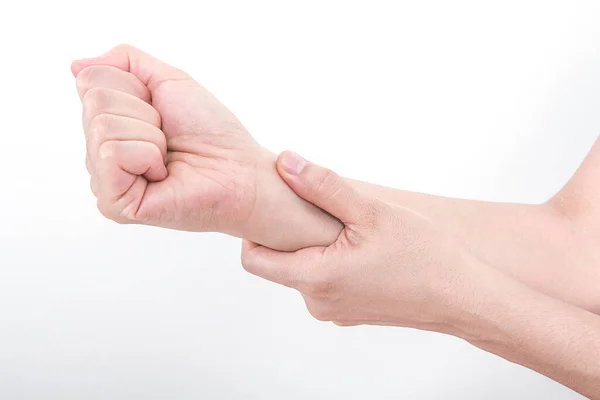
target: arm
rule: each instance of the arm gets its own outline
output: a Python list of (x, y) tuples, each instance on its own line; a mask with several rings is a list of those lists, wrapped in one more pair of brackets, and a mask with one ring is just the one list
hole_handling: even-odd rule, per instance
[[(297, 194), (324, 209), (344, 222), (345, 228), (335, 243), (326, 248), (314, 247), (291, 253), (283, 253), (245, 242), (241, 261), (248, 271), (262, 277), (296, 289), (302, 293), (308, 309), (315, 318), (345, 326), (365, 324), (401, 326), (436, 331), (458, 336), (488, 351), (537, 371), (591, 398), (600, 399), (600, 316), (535, 291), (477, 258), (435, 221), (411, 209), (389, 204), (357, 190), (350, 182), (323, 168), (303, 161), (304, 168), (289, 170), (279, 163), (281, 175)], [(281, 158), (296, 157), (285, 152)]]
[[(354, 181), (354, 186), (387, 202), (408, 207), (426, 216), (463, 243), (471, 253), (495, 268), (524, 283), (533, 289), (596, 313), (600, 313), (600, 295), (597, 289), (600, 278), (600, 250), (593, 240), (600, 232), (600, 222), (595, 224), (583, 214), (577, 211), (577, 218), (568, 217), (564, 208), (558, 208), (554, 201), (564, 195), (565, 190), (548, 203), (536, 205), (486, 202), (448, 198), (387, 188)], [(578, 179), (580, 173), (587, 170), (588, 160), (574, 179)], [(600, 151), (600, 146), (596, 146), (591, 156), (597, 155)], [(575, 196), (582, 198), (581, 191)]]
[[(274, 166), (275, 156), (256, 143), (235, 116), (202, 86), (182, 71), (166, 64), (131, 46), (119, 46), (102, 56), (74, 62), (72, 68), (84, 109), (83, 120), (92, 190), (98, 199), (98, 208), (107, 217), (121, 223), (140, 223), (187, 231), (217, 231), (251, 240), (279, 250), (290, 250), (333, 243), (342, 229), (340, 222), (318, 208), (296, 196), (280, 178)], [(561, 208), (546, 205), (540, 206), (499, 204), (451, 199), (384, 188), (357, 182), (356, 186), (389, 202), (411, 208), (437, 222), (449, 233), (458, 237), (474, 254), (499, 269), (545, 293), (589, 309), (600, 310), (599, 299), (591, 283), (599, 281), (598, 255), (593, 252), (594, 247), (582, 246), (577, 231), (588, 233), (590, 229), (575, 229), (572, 218), (566, 218), (564, 210), (573, 209), (576, 215), (583, 207), (580, 193), (598, 179), (598, 150), (561, 198)]]
[[(429, 218), (448, 233), (461, 241), (472, 254), (500, 271), (538, 291), (600, 315), (600, 295), (597, 289), (600, 278), (600, 249), (595, 243), (594, 237), (600, 236), (600, 203), (600, 190), (596, 184), (600, 177), (600, 141), (599, 139), (587, 158), (573, 178), (561, 192), (547, 203), (538, 205), (499, 203), (458, 199), (400, 190), (353, 180), (352, 185), (360, 191), (389, 203), (409, 208)], [(250, 219), (252, 235), (275, 240), (282, 232), (289, 232), (304, 244), (310, 243), (312, 237), (319, 245), (334, 243), (342, 226), (336, 224), (337, 220), (326, 213), (317, 213), (305, 203), (284, 207), (280, 205), (290, 203), (295, 194), (281, 187), (282, 181), (273, 168), (275, 156), (268, 152), (263, 165), (265, 187), (276, 188), (282, 191), (263, 196), (265, 203), (258, 207), (258, 221)], [(253, 240), (250, 234), (238, 235), (264, 245), (262, 240)], [(295, 224), (286, 223), (282, 225), (281, 221), (295, 221)]]
[(560, 192), (546, 203), (537, 205), (497, 203), (456, 199), (398, 190), (353, 180), (353, 185), (360, 190), (373, 195), (387, 202), (408, 207), (426, 216), (462, 241), (472, 254), (499, 270), (541, 292), (600, 315), (600, 295), (597, 289), (600, 281), (600, 248), (597, 244), (600, 231), (600, 144), (599, 138), (574, 176)]
[(489, 268), (487, 274), (477, 280), (477, 298), (484, 299), (476, 309), (476, 313), (470, 313), (461, 319), (462, 337), (474, 345), (511, 361), (539, 372), (592, 399), (600, 399), (600, 316), (588, 312), (537, 292)]

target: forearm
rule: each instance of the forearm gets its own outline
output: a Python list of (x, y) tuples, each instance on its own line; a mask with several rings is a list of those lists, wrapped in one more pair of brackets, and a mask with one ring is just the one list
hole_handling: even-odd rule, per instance
[[(399, 190), (353, 180), (356, 187), (387, 202), (410, 208), (424, 215), (462, 242), (476, 257), (536, 290), (594, 312), (600, 312), (600, 298), (595, 285), (600, 279), (600, 267), (593, 263), (594, 259), (573, 233), (572, 225), (553, 206), (497, 203), (457, 199)], [(271, 248), (279, 250), (292, 251), (315, 245), (328, 245), (334, 242), (342, 228), (341, 223), (326, 213), (296, 196), (282, 180), (275, 168), (275, 155), (265, 150), (257, 160), (257, 199), (254, 212), (237, 235)]]
[(471, 289), (476, 306), (471, 312), (463, 314), (458, 325), (462, 327), (460, 336), (476, 346), (545, 375), (592, 399), (600, 399), (600, 317), (596, 315), (530, 289), (526, 286), (490, 268), (485, 277), (476, 281)]
[[(301, 199), (283, 182), (275, 167), (276, 155), (262, 148), (256, 159), (256, 202), (253, 213), (236, 234), (271, 248), (281, 250), (297, 250), (306, 246), (328, 245), (334, 242), (342, 228), (341, 223), (315, 206)], [(528, 213), (542, 214), (534, 206), (508, 205), (455, 199), (395, 189), (353, 180), (353, 184), (359, 189), (377, 197), (384, 201), (411, 208), (442, 224), (449, 230), (463, 238), (477, 250), (478, 244), (467, 239), (476, 238), (487, 241), (488, 237), (481, 238), (482, 231), (506, 231), (512, 221), (522, 221), (525, 228), (532, 225), (520, 218)], [(515, 263), (507, 263), (510, 267)], [(519, 227), (510, 227), (514, 230)]]
[(419, 212), (462, 242), (476, 257), (497, 269), (539, 291), (590, 311), (600, 313), (600, 296), (597, 290), (597, 284), (600, 280), (600, 264), (596, 263), (595, 246), (588, 245), (571, 220), (567, 219), (551, 205), (536, 205), (497, 203), (449, 198), (388, 188), (359, 181), (353, 181), (355, 186), (376, 196), (385, 201), (407, 207)]

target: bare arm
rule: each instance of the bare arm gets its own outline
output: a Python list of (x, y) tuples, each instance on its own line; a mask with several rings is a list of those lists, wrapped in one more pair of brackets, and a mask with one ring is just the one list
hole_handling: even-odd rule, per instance
[(600, 399), (600, 316), (591, 313), (535, 291), (516, 281), (494, 271), (478, 283), (479, 298), (484, 299), (474, 313), (469, 314), (462, 323), (466, 330), (461, 336), (474, 345), (509, 360), (539, 372), (592, 399)]
[[(480, 260), (444, 230), (444, 225), (410, 208), (392, 205), (355, 188), (352, 183), (319, 166), (309, 163), (300, 170), (289, 170), (279, 162), (281, 175), (297, 194), (339, 218), (346, 227), (335, 243), (326, 248), (314, 247), (291, 253), (279, 252), (246, 242), (242, 254), (242, 263), (249, 272), (300, 291), (311, 314), (321, 321), (332, 321), (342, 327), (365, 324), (401, 326), (443, 332), (460, 337), (481, 348), (541, 373), (593, 399), (600, 399), (600, 316), (534, 290)], [(303, 162), (289, 153), (284, 153), (280, 159), (296, 159), (296, 163)]]
[(352, 181), (358, 189), (369, 193), (387, 202), (408, 207), (430, 218), (464, 243), (467, 248), (481, 260), (536, 290), (596, 313), (600, 313), (600, 295), (597, 290), (600, 279), (600, 248), (597, 244), (600, 236), (600, 148), (599, 139), (579, 169), (563, 190), (545, 204), (535, 205), (497, 203), (456, 199), (398, 190), (357, 181)]
[[(72, 68), (83, 104), (84, 116), (83, 120), (92, 190), (98, 198), (98, 207), (105, 216), (121, 223), (140, 223), (187, 231), (217, 231), (249, 239), (275, 249), (290, 251), (300, 248), (333, 243), (342, 229), (339, 221), (295, 195), (275, 171), (275, 156), (257, 144), (233, 114), (202, 86), (181, 70), (168, 65), (131, 46), (119, 46), (102, 56), (74, 62)], [(600, 255), (594, 240), (600, 230), (599, 193), (597, 182), (600, 177), (600, 145), (596, 145), (589, 158), (569, 185), (553, 202), (541, 206), (498, 204), (451, 199), (384, 188), (357, 182), (356, 186), (388, 202), (411, 208), (435, 221), (467, 246), (477, 257), (542, 292), (591, 310), (598, 310), (600, 306), (594, 283), (600, 281)]]
[[(600, 313), (600, 296), (597, 289), (600, 278), (600, 250), (594, 238), (600, 236), (600, 212), (594, 213), (600, 203), (600, 190), (595, 190), (594, 179), (600, 180), (600, 144), (596, 144), (579, 170), (563, 191), (546, 203), (537, 205), (498, 203), (450, 198), (389, 188), (358, 181), (352, 181), (355, 187), (384, 201), (412, 209), (429, 218), (463, 243), (477, 258), (542, 293), (596, 313)], [(280, 179), (273, 166), (274, 156), (267, 152), (259, 174), (264, 192), (256, 208), (257, 212), (249, 221), (248, 228), (239, 235), (260, 243), (277, 243), (279, 248), (292, 249), (309, 245), (334, 243), (341, 229), (339, 222), (326, 213), (317, 212), (313, 206), (297, 198)]]
[[(457, 199), (399, 190), (359, 181), (351, 181), (356, 188), (387, 202), (412, 209), (429, 218), (463, 243), (475, 256), (497, 269), (543, 293), (595, 313), (600, 313), (600, 296), (597, 289), (600, 278), (600, 248), (596, 244), (600, 229), (600, 186), (595, 183), (600, 180), (600, 139), (581, 167), (564, 189), (547, 203), (537, 205), (501, 203)], [(319, 214), (302, 202), (292, 207), (281, 207), (294, 197), (285, 187), (281, 188), (279, 176), (273, 174), (271, 155), (263, 164), (264, 179), (273, 182), (265, 187), (281, 189), (264, 196), (264, 205), (258, 207), (260, 218), (251, 221), (253, 231), (259, 230), (262, 238), (269, 237), (271, 242), (286, 239), (287, 235), (296, 235), (295, 243), (334, 243), (341, 228), (332, 217), (325, 213)], [(295, 221), (291, 225), (281, 221)]]
[(387, 202), (411, 208), (426, 216), (462, 242), (475, 256), (497, 269), (539, 291), (590, 311), (600, 313), (600, 295), (597, 290), (600, 279), (600, 249), (589, 241), (592, 230), (600, 233), (600, 224), (584, 229), (583, 224), (589, 222), (584, 218), (578, 220), (569, 218), (552, 202), (538, 205), (497, 203), (457, 199), (403, 191), (366, 184), (362, 182), (354, 182), (355, 186)]

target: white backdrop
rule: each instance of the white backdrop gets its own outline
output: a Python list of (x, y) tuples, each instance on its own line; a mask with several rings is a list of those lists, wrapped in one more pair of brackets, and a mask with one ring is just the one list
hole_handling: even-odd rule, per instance
[(600, 5), (599, 1), (365, 1), (93, 1), (4, 2), (0, 7), (0, 114), (1, 118), (0, 197), (0, 399), (508, 399), (579, 399), (573, 392), (537, 374), (480, 351), (455, 338), (405, 329), (366, 327), (340, 328), (310, 319), (298, 294), (246, 274), (239, 264), (239, 240), (216, 234), (196, 234), (114, 224), (100, 217), (88, 186), (79, 102), (69, 67), (72, 59), (97, 55), (122, 42), (133, 44), (191, 73), (230, 107), (262, 144), (276, 152), (288, 148), (349, 176), (401, 188), (460, 197), (502, 201), (539, 202), (556, 192), (578, 166), (600, 131)]

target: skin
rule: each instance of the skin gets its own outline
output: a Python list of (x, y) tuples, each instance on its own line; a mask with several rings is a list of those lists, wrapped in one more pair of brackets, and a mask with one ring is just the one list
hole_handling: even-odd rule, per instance
[[(597, 289), (597, 284), (600, 280), (600, 248), (593, 243), (600, 232), (600, 217), (597, 224), (591, 223), (594, 217), (590, 210), (575, 211), (580, 201), (587, 202), (582, 191), (577, 194), (579, 200), (574, 199), (568, 205), (563, 198), (572, 198), (572, 182), (556, 196), (544, 204), (509, 204), (448, 198), (379, 187), (359, 182), (351, 183), (360, 190), (372, 194), (384, 201), (413, 209), (435, 222), (438, 227), (461, 241), (470, 252), (483, 262), (538, 291), (595, 313), (600, 313), (600, 294)], [(600, 155), (600, 144), (596, 145), (574, 179), (594, 167), (590, 160)], [(596, 170), (600, 176), (600, 167)]]
[[(461, 200), (397, 190), (345, 179), (305, 161), (306, 171), (320, 171), (325, 175), (303, 180), (289, 157), (278, 157), (260, 146), (227, 108), (185, 72), (168, 65), (131, 46), (121, 45), (98, 57), (73, 62), (72, 69), (83, 106), (83, 124), (87, 146), (87, 166), (100, 213), (119, 223), (137, 223), (190, 231), (217, 231), (244, 238), (243, 266), (251, 272), (301, 291), (312, 314), (319, 319), (331, 320), (340, 325), (372, 324), (408, 326), (453, 334), (487, 350), (545, 374), (585, 394), (598, 396), (598, 365), (592, 356), (598, 353), (598, 316), (600, 305), (597, 283), (600, 279), (600, 249), (593, 243), (600, 230), (600, 191), (595, 183), (600, 177), (600, 144), (596, 144), (578, 172), (562, 191), (546, 203), (538, 205), (508, 204)], [(335, 200), (338, 189), (347, 195)]]
[(535, 370), (593, 399), (600, 399), (600, 316), (538, 292), (492, 267), (474, 256), (460, 240), (443, 229), (434, 221), (412, 209), (388, 203), (358, 190), (347, 180), (326, 169), (308, 162), (289, 151), (279, 157), (278, 168), (282, 177), (297, 194), (341, 220), (346, 227), (331, 246), (306, 248), (295, 252), (280, 252), (246, 241), (243, 246), (242, 263), (248, 272), (299, 291), (304, 298), (309, 311), (315, 318), (345, 326), (365, 324), (399, 326), (442, 332), (462, 338), (483, 349)]
[[(245, 237), (279, 250), (295, 250), (306, 246), (330, 243), (341, 230), (340, 222), (327, 216), (324, 212), (296, 196), (278, 176), (274, 166), (276, 156), (258, 145), (234, 115), (203, 87), (182, 71), (161, 62), (132, 46), (121, 45), (101, 57), (73, 62), (72, 69), (83, 106), (83, 124), (87, 145), (87, 166), (91, 176), (91, 187), (98, 199), (98, 207), (103, 215), (120, 223), (137, 223), (190, 231), (217, 231), (240, 237)], [(280, 226), (284, 220), (288, 228), (273, 232), (273, 227)]]

